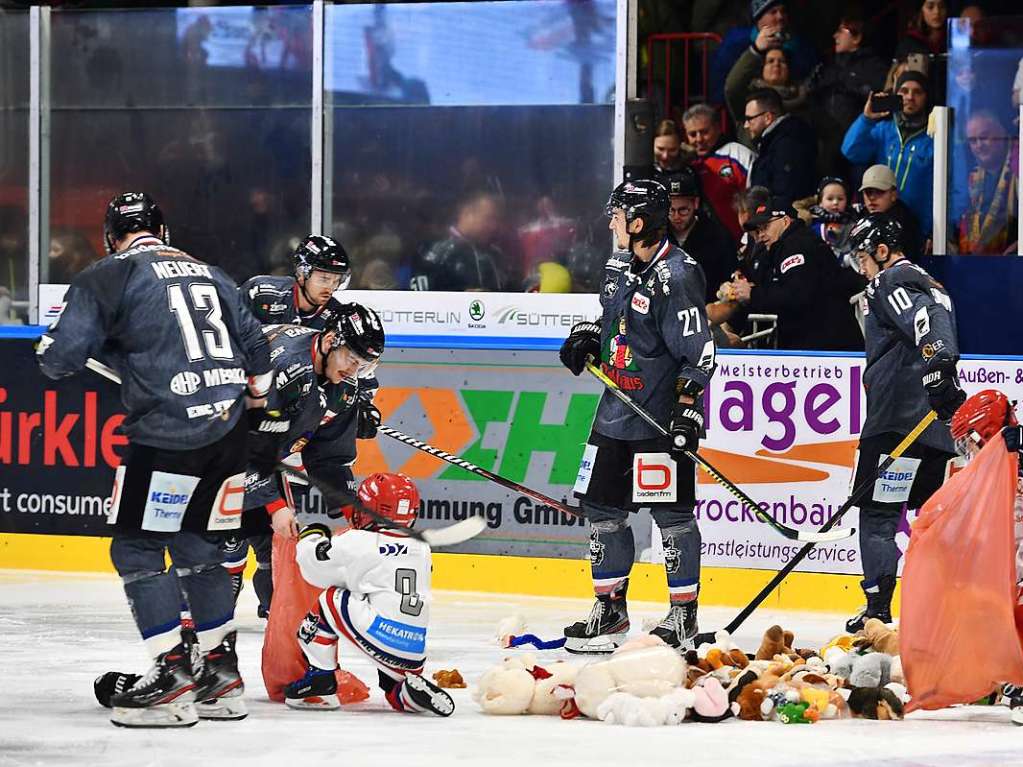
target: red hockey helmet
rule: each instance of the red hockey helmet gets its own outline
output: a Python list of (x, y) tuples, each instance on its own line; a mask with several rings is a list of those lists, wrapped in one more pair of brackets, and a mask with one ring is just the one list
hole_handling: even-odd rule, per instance
[(951, 421), (951, 434), (956, 443), (957, 451), (964, 455), (968, 455), (970, 446), (982, 447), (1005, 426), (1014, 426), (1018, 424), (1014, 411), (1014, 406), (1002, 392), (988, 388), (971, 396), (958, 408)]
[[(376, 473), (363, 480), (359, 487), (358, 498), (366, 507), (399, 526), (412, 527), (416, 521), (420, 502), (420, 495), (414, 483), (406, 475), (394, 473)], [(345, 514), (352, 526), (359, 529), (372, 527), (374, 523), (370, 517), (349, 506)]]

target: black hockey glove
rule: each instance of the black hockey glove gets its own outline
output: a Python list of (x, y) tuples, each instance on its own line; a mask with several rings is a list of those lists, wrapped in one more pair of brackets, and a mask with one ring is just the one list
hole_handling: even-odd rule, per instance
[(689, 404), (678, 402), (674, 405), (669, 432), (671, 436), (673, 450), (681, 452), (682, 451), (697, 452), (704, 427), (704, 418), (699, 400), (695, 403)]
[(278, 411), (261, 408), (251, 408), (247, 411), (248, 425), (248, 464), (262, 476), (270, 476), (276, 469), (279, 450), (282, 441), (290, 427), (290, 420), (282, 417)]
[(562, 364), (570, 370), (575, 376), (580, 376), (591, 356), (596, 361), (600, 356), (600, 325), (594, 322), (585, 321), (577, 323), (572, 327), (569, 335), (562, 344), (559, 354)]
[(939, 419), (944, 422), (948, 422), (966, 399), (966, 395), (960, 387), (954, 364), (945, 364), (925, 374), (922, 380), (931, 407), (937, 414)]
[(1006, 447), (1009, 452), (1016, 452), (1020, 450), (1023, 442), (1023, 426), (1016, 425), (1014, 426), (1007, 426), (1002, 429), (1002, 434), (1005, 441)]
[(329, 551), (331, 547), (331, 540), (332, 534), (330, 528), (320, 523), (314, 523), (304, 527), (299, 533), (299, 540), (316, 536), (321, 536), (321, 540), (316, 543), (315, 550), (315, 555), (318, 561), (327, 561), (329, 558)]
[(356, 435), (358, 439), (372, 439), (376, 437), (378, 429), (381, 424), (382, 420), (381, 414), (378, 408), (370, 401), (363, 401), (358, 405), (359, 409), (357, 417), (357, 431)]

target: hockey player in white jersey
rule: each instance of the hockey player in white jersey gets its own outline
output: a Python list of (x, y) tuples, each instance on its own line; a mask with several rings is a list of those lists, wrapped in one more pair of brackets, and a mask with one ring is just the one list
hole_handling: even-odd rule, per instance
[[(319, 597), (317, 610), (308, 614), (298, 629), (298, 642), (309, 664), (305, 675), (285, 688), (286, 705), (293, 708), (338, 709), (336, 675), (339, 639), (343, 637), (377, 665), (379, 681), (389, 704), (398, 711), (449, 716), (455, 708), (451, 697), (422, 676), (430, 608), (431, 551), (427, 544), (393, 531), (378, 529), (372, 518), (352, 505), (343, 510), (351, 528), (333, 536), (327, 526), (315, 523), (302, 529), (295, 556), (304, 580), (324, 590)], [(407, 476), (379, 472), (362, 481), (357, 496), (363, 506), (396, 524), (411, 527), (416, 519), (420, 500), (418, 490)]]

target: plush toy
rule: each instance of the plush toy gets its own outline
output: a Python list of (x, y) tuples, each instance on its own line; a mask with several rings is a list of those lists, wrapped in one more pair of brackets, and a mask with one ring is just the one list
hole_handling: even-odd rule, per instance
[(869, 648), (875, 651), (893, 656), (899, 655), (899, 647), (898, 630), (889, 628), (884, 622), (876, 618), (871, 618), (866, 621), (863, 631), (863, 637), (856, 640), (856, 645), (862, 648)]
[(786, 703), (776, 708), (776, 715), (778, 720), (784, 724), (815, 723), (819, 718), (818, 713), (805, 702), (799, 703)]
[(740, 719), (747, 721), (763, 721), (762, 708), (766, 695), (766, 689), (760, 684), (752, 683), (744, 685), (734, 700), (739, 709), (735, 715)]
[(500, 644), (505, 647), (506, 636), (517, 636), (526, 633), (527, 627), (526, 620), (524, 616), (519, 613), (503, 618), (498, 624), (495, 630), (495, 636)]
[(608, 658), (588, 664), (579, 670), (574, 682), (575, 702), (582, 714), (590, 718), (598, 718), (598, 707), (614, 693), (621, 692), (644, 698), (658, 698), (681, 686), (686, 676), (687, 667), (684, 660), (658, 637), (646, 633), (627, 642), (612, 653)]
[(467, 686), (460, 672), (456, 669), (450, 670), (439, 670), (431, 676), (436, 682), (439, 687), (447, 689), (461, 689)]
[(848, 701), (849, 708), (855, 717), (860, 718), (880, 720), (902, 720), (904, 711), (903, 705), (895, 693), (884, 687), (864, 687), (853, 689), (850, 694)]
[[(760, 660), (770, 660), (779, 655), (785, 655), (792, 650), (785, 642), (786, 637), (786, 633), (779, 625), (773, 625), (765, 631), (761, 644), (755, 655), (755, 659)], [(792, 633), (788, 632), (789, 641), (792, 641)]]
[(676, 725), (683, 722), (688, 712), (695, 704), (697, 696), (693, 691), (681, 687), (655, 698), (643, 698), (627, 693), (613, 693), (598, 706), (597, 714), (600, 719), (610, 724), (622, 724), (628, 726), (651, 726)]
[(537, 714), (558, 715), (565, 705), (565, 696), (561, 691), (572, 686), (580, 669), (576, 664), (560, 661), (537, 665), (535, 656), (526, 654), (508, 658), (499, 665), (484, 673), (471, 696), (485, 713), (499, 715)]
[(852, 669), (847, 681), (851, 687), (882, 687), (891, 681), (890, 673), (892, 657), (883, 653), (873, 652), (858, 657), (854, 661)]
[(690, 690), (695, 696), (695, 700), (692, 706), (693, 710), (690, 714), (690, 719), (699, 722), (719, 722), (733, 715), (728, 694), (715, 676), (705, 676)]
[(901, 660), (901, 656), (896, 655), (892, 660), (890, 671), (891, 681), (902, 685), (906, 685), (906, 680), (904, 674)]

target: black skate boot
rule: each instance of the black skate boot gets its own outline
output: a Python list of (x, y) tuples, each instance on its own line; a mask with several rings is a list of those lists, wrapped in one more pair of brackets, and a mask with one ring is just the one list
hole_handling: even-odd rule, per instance
[[(860, 612), (846, 622), (845, 628), (847, 633), (854, 634), (862, 630), (867, 620), (871, 618), (876, 618), (887, 624), (892, 622), (890, 607), (896, 581), (895, 576), (885, 576), (878, 579), (877, 592), (873, 593), (866, 592), (867, 604), (861, 608)], [(861, 588), (865, 582), (861, 580)]]
[(195, 705), (195, 686), (187, 649), (180, 642), (175, 648), (160, 655), (151, 670), (123, 692), (112, 695), (109, 700), (112, 709), (111, 722), (117, 726), (137, 728), (164, 727), (187, 727), (197, 723), (198, 717)]
[(201, 657), (201, 670), (196, 679), (196, 688), (195, 693), (198, 715), (201, 719), (222, 720), (241, 720), (247, 716), (247, 708), (243, 698), (244, 684), (239, 672), (236, 650), (236, 632), (233, 631), (226, 635), (220, 644)]
[(665, 618), (649, 634), (659, 637), (669, 646), (681, 653), (695, 648), (698, 633), (697, 614), (698, 607), (697, 600), (683, 604), (671, 606)]
[(340, 703), (337, 693), (337, 682), (334, 670), (326, 670), (309, 666), (304, 676), (285, 687), (285, 702), (288, 707), (299, 709), (310, 709), (333, 710), (340, 707)]
[(563, 633), (566, 639), (565, 650), (572, 653), (583, 654), (599, 654), (612, 652), (624, 642), (630, 626), (627, 610), (626, 598), (629, 579), (625, 579), (621, 585), (611, 594), (598, 596), (586, 621), (579, 621), (565, 628)]
[(448, 693), (418, 674), (407, 674), (401, 684), (394, 685), (387, 695), (389, 703), (398, 710), (413, 713), (431, 713), (438, 716), (449, 717), (454, 711), (454, 702)]

